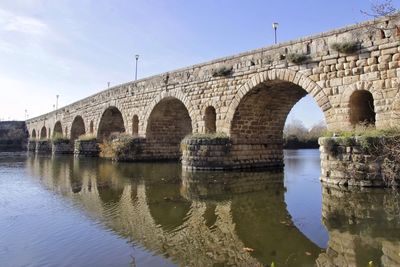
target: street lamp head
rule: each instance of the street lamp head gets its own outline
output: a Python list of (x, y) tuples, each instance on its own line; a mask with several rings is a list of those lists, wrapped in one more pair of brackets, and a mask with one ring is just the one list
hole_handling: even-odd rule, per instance
[(279, 25), (279, 23), (275, 22), (273, 22), (272, 25), (273, 29), (277, 29)]
[(139, 59), (139, 55), (137, 53), (135, 56), (136, 61), (137, 60)]

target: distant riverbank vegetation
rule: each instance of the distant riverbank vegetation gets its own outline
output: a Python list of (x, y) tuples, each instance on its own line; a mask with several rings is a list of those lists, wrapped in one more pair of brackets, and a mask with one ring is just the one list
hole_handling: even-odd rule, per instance
[(308, 130), (300, 120), (294, 120), (285, 125), (283, 134), (284, 146), (285, 149), (312, 149), (319, 148), (318, 142), (318, 138), (325, 135), (327, 131), (326, 124), (322, 121), (316, 124), (309, 129)]

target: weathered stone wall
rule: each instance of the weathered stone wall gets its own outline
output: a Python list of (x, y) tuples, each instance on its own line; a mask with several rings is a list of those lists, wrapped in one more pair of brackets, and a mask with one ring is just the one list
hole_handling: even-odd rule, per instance
[[(204, 133), (208, 131), (206, 125), (206, 109), (211, 106), (215, 108), (216, 120), (216, 132), (223, 132), (232, 138), (232, 156), (243, 156), (242, 150), (247, 149), (249, 158), (243, 159), (243, 164), (262, 158), (258, 164), (262, 165), (269, 161), (282, 158), (282, 132), (286, 117), (291, 108), (303, 95), (310, 94), (324, 113), (329, 130), (344, 130), (352, 127), (350, 99), (354, 92), (362, 90), (371, 93), (373, 99), (376, 127), (380, 129), (398, 125), (400, 108), (399, 80), (400, 72), (399, 64), (400, 56), (400, 16), (393, 16), (350, 26), (345, 28), (228, 57), (116, 86), (62, 108), (27, 121), (28, 128), (31, 136), (34, 130), (42, 136), (54, 132), (56, 121), (61, 123), (64, 136), (70, 137), (74, 119), (80, 115), (83, 119), (85, 133), (93, 132), (97, 137), (103, 114), (110, 108), (120, 111), (124, 126), (111, 126), (106, 130), (136, 134), (141, 137), (160, 141), (153, 147), (166, 146), (175, 147), (175, 153), (179, 154), (179, 142), (186, 133)], [(360, 48), (353, 54), (341, 53), (332, 48), (332, 44), (357, 41)], [(306, 55), (308, 59), (304, 62), (298, 64), (292, 63), (286, 58), (292, 53)], [(231, 70), (222, 75), (217, 71), (222, 67)]]
[(39, 154), (51, 154), (52, 152), (52, 144), (50, 140), (38, 140), (36, 143), (36, 148), (35, 152)]
[(97, 157), (98, 156), (100, 151), (99, 146), (96, 139), (92, 139), (94, 140), (75, 140), (74, 145), (74, 155), (77, 156)]
[(231, 153), (231, 148), (232, 144), (230, 139), (228, 137), (214, 138), (210, 139), (208, 138), (195, 137), (191, 138), (186, 138), (182, 141), (181, 145), (182, 155), (182, 165), (183, 169), (192, 170), (209, 170), (211, 169), (216, 170), (231, 169), (235, 168), (235, 167)]
[(57, 140), (53, 140), (52, 143), (52, 153), (55, 154), (73, 154), (74, 150), (73, 142), (72, 142), (68, 139), (61, 139)]
[[(385, 137), (368, 138), (360, 137), (345, 137), (347, 138), (336, 137), (330, 138), (319, 138), (321, 163), (321, 180), (327, 183), (336, 185), (353, 186), (353, 185), (369, 187), (400, 185), (400, 176), (396, 175), (393, 177), (385, 177), (385, 173), (382, 168), (384, 161), (379, 157), (384, 149), (385, 141)], [(375, 153), (370, 152), (373, 150)]]

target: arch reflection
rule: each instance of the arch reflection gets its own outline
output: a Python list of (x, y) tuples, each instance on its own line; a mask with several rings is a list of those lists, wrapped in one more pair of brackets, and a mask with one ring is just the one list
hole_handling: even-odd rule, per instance
[[(190, 266), (234, 265), (245, 266), (268, 265), (273, 261), (278, 266), (363, 266), (372, 260), (379, 266), (398, 266), (400, 262), (399, 250), (400, 246), (400, 222), (399, 197), (391, 191), (352, 191), (329, 187), (323, 187), (323, 222), (329, 232), (328, 249), (324, 251), (303, 234), (294, 224), (284, 199), (283, 173), (277, 172), (225, 172), (208, 174), (182, 171), (180, 164), (168, 163), (158, 164), (142, 163), (138, 164), (122, 163), (117, 164), (99, 159), (60, 157), (49, 158), (37, 156), (27, 160), (27, 166), (36, 177), (48, 188), (74, 201), (81, 210), (116, 234), (141, 245), (156, 254), (162, 255), (181, 265)], [(248, 247), (253, 251), (243, 251)], [(77, 183), (81, 191), (76, 190)]]

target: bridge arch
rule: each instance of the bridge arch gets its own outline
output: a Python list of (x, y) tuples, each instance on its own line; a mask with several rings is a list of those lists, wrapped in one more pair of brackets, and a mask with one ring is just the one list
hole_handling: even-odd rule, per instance
[(37, 130), (33, 129), (31, 134), (31, 138), (36, 139), (37, 135), (36, 137), (36, 131)]
[(47, 138), (47, 130), (45, 126), (44, 125), (41, 129), (40, 134), (40, 139), (44, 139)]
[(147, 137), (147, 133), (150, 116), (151, 116), (154, 110), (159, 103), (166, 100), (171, 99), (176, 99), (180, 101), (183, 105), (187, 112), (191, 121), (191, 129), (195, 131), (195, 133), (197, 128), (196, 121), (193, 119), (196, 118), (194, 111), (193, 105), (191, 105), (189, 100), (183, 93), (179, 91), (179, 93), (175, 90), (171, 91), (164, 91), (153, 100), (148, 106), (144, 112), (144, 115), (142, 121), (143, 128), (142, 126), (138, 134), (146, 135)]
[[(374, 115), (373, 124), (379, 128), (382, 124), (391, 122), (384, 122), (379, 118), (381, 113), (377, 107), (377, 103), (384, 99), (384, 97), (380, 89), (374, 86), (372, 82), (364, 81), (360, 81), (346, 88), (340, 99), (340, 103), (344, 113), (347, 117), (345, 128), (351, 128), (361, 120), (357, 120), (357, 116), (353, 115), (358, 112), (355, 111), (356, 107), (354, 99), (358, 97), (356, 96), (364, 95), (361, 100), (364, 99), (364, 101), (359, 101), (358, 105), (362, 105), (366, 107), (366, 105), (373, 107)], [(369, 117), (372, 117), (372, 113), (371, 113)], [(367, 99), (365, 98), (369, 95)]]
[(102, 141), (103, 140), (109, 138), (112, 133), (121, 133), (125, 132), (124, 119), (122, 114), (120, 110), (115, 106), (110, 106), (105, 109), (105, 110), (102, 115), (99, 123), (97, 135), (98, 140)]
[(57, 121), (54, 126), (53, 131), (53, 136), (57, 137), (58, 136), (63, 136), (63, 132), (61, 122), (59, 121)]
[[(238, 119), (237, 115), (238, 108), (245, 108), (246, 99), (250, 105), (252, 100), (258, 102), (260, 109), (262, 105), (266, 105), (257, 94), (263, 91), (270, 91), (268, 93), (264, 92), (264, 97), (268, 97), (268, 95), (272, 97), (278, 96), (281, 98), (269, 101), (268, 105), (277, 105), (273, 108), (282, 108), (282, 118), (280, 118), (282, 125), (282, 131), (287, 116), (293, 106), (305, 95), (310, 94), (324, 113), (326, 119), (328, 120), (330, 116), (329, 111), (332, 107), (328, 97), (321, 87), (311, 79), (302, 73), (288, 69), (275, 69), (255, 74), (243, 85), (239, 88), (234, 99), (229, 106), (225, 119), (225, 123), (222, 129), (224, 132), (231, 136), (235, 126), (235, 119)], [(279, 90), (273, 88), (283, 88), (285, 92), (292, 95), (291, 97)], [(286, 101), (285, 107), (282, 107), (280, 101)], [(257, 120), (261, 120), (260, 116)]]
[(84, 135), (86, 133), (85, 128), (85, 124), (83, 118), (79, 115), (77, 115), (74, 119), (72, 123), (71, 128), (70, 139), (72, 140), (76, 140), (80, 135)]
[(146, 138), (148, 143), (153, 145), (165, 153), (165, 157), (167, 153), (169, 158), (180, 158), (180, 143), (184, 137), (193, 132), (192, 124), (193, 122), (186, 105), (179, 99), (174, 97), (169, 96), (161, 99), (154, 107), (148, 117), (146, 131)]

